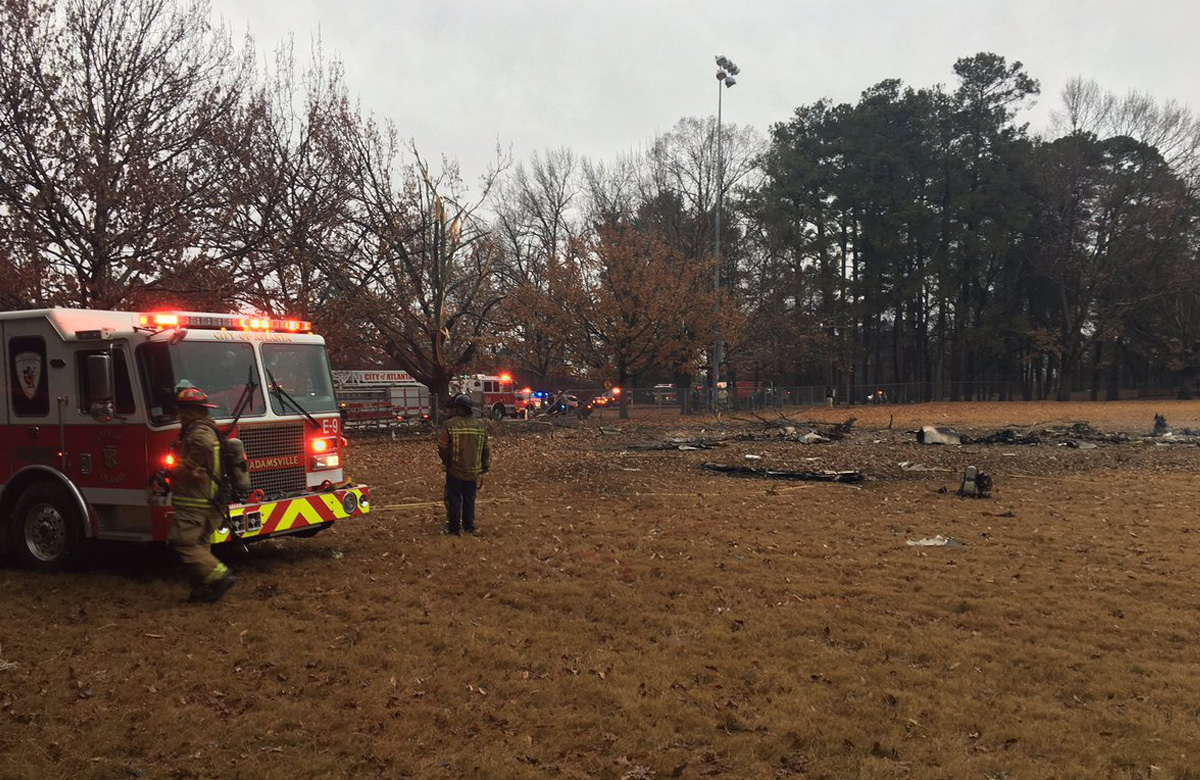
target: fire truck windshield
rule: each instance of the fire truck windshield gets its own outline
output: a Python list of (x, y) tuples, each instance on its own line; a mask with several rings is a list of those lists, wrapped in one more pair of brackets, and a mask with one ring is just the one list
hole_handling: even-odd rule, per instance
[(137, 349), (137, 358), (151, 419), (156, 425), (173, 421), (176, 416), (174, 400), (179, 384), (186, 382), (202, 389), (217, 408), (210, 410), (215, 418), (232, 418), (251, 376), (258, 382), (250, 401), (243, 406), (242, 417), (265, 414), (265, 404), (253, 347), (247, 343), (232, 343), (197, 341), (184, 341), (173, 345), (163, 342), (145, 343)]
[[(293, 400), (306, 412), (312, 414), (339, 411), (333, 388), (330, 369), (324, 346), (319, 344), (286, 344), (266, 343), (261, 346), (263, 359), (270, 376), (282, 391)], [(296, 414), (296, 410), (282, 393), (271, 392), (272, 411), (276, 414)]]

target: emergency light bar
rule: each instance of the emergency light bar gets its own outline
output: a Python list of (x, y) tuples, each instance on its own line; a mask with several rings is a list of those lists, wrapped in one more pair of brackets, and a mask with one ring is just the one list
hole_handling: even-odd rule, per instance
[(161, 329), (174, 328), (185, 328), (219, 330), (239, 329), (248, 331), (310, 333), (312, 329), (311, 323), (307, 321), (274, 319), (267, 317), (247, 317), (236, 315), (219, 315), (172, 313), (148, 313), (137, 315), (137, 324), (142, 327)]

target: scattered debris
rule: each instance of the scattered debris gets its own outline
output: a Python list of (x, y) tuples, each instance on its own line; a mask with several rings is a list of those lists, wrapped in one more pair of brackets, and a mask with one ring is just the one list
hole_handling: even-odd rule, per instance
[(859, 471), (831, 471), (811, 472), (785, 471), (747, 466), (712, 463), (705, 463), (700, 466), (707, 470), (738, 476), (748, 476), (784, 480), (852, 483), (862, 482), (865, 476)]
[(761, 460), (763, 456), (755, 454), (747, 454), (743, 457), (748, 460)]
[(1164, 415), (1156, 414), (1155, 417), (1154, 429), (1151, 435), (1155, 437), (1173, 437), (1177, 436), (1186, 437), (1200, 437), (1200, 430), (1194, 429), (1184, 428), (1176, 430), (1166, 422)]
[(972, 465), (965, 469), (963, 478), (959, 488), (955, 494), (961, 497), (982, 498), (989, 498), (992, 486), (992, 478)]
[(907, 461), (901, 461), (898, 465), (902, 470), (912, 472), (943, 472), (948, 470), (943, 468), (928, 466), (923, 464)]
[(932, 537), (915, 540), (906, 540), (906, 544), (910, 546), (931, 547), (966, 547), (965, 543), (952, 537), (946, 537), (941, 535), (937, 535)]
[(994, 444), (1017, 445), (1035, 445), (1041, 443), (1041, 438), (1035, 434), (1029, 433), (1022, 433), (1010, 428), (986, 436), (977, 438), (963, 437), (961, 441), (965, 444)]
[(1069, 439), (1058, 446), (1064, 446), (1075, 449), (1096, 449), (1098, 445), (1092, 442), (1081, 441), (1076, 439)]
[(916, 432), (917, 441), (923, 444), (962, 445), (962, 436), (951, 428), (931, 426), (926, 425)]
[(829, 439), (836, 440), (840, 440), (849, 435), (857, 418), (851, 417), (842, 423), (837, 424), (832, 427), (827, 434)]
[(803, 444), (823, 443), (831, 440), (827, 437), (823, 436), (814, 431), (810, 431), (797, 438), (797, 441)]

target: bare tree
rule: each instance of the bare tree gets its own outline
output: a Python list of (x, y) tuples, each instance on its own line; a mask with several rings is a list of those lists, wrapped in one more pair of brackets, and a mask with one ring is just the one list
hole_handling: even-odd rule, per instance
[(754, 128), (728, 124), (721, 127), (721, 159), (718, 173), (716, 118), (685, 117), (677, 122), (674, 128), (656, 139), (647, 157), (647, 171), (641, 181), (641, 200), (651, 205), (665, 200), (672, 205), (667, 212), (658, 214), (662, 223), (659, 227), (678, 247), (693, 257), (701, 257), (712, 253), (714, 244), (714, 215), (718, 199), (718, 189), (723, 198), (737, 188), (754, 184), (757, 158), (765, 149), (765, 141)]
[(1061, 94), (1063, 107), (1054, 113), (1055, 128), (1061, 132), (1080, 132), (1093, 134), (1102, 139), (1117, 136), (1126, 136), (1155, 148), (1177, 173), (1194, 187), (1200, 183), (1200, 117), (1191, 109), (1175, 100), (1159, 101), (1144, 92), (1132, 91), (1122, 97), (1104, 90), (1093, 80), (1076, 77), (1068, 82)]
[(45, 298), (87, 306), (110, 307), (142, 301), (157, 288), (187, 290), (192, 298), (225, 299), (224, 279), (201, 252), (201, 238), (229, 169), (229, 133), (236, 133), (242, 85), (246, 82), (249, 48), (239, 54), (225, 31), (211, 28), (208, 7), (202, 0), (178, 3), (171, 0), (67, 0), (48, 12), (11, 0), (4, 4), (4, 89), (0, 99), (0, 166), (7, 184), (0, 192), (12, 242), (20, 254), (47, 263)]
[(347, 158), (356, 201), (354, 218), (364, 235), (364, 245), (355, 254), (335, 260), (326, 270), (339, 287), (340, 294), (371, 324), (387, 357), (427, 386), (443, 404), (447, 398), (450, 380), (472, 362), (482, 345), (490, 341), (502, 294), (493, 277), (499, 250), (494, 234), (479, 215), (502, 168), (498, 168), (485, 178), (481, 195), (468, 201), (455, 166), (446, 162), (441, 173), (436, 175), (414, 147), (408, 147), (412, 165), (401, 165), (395, 129), (362, 120)]
[(502, 251), (501, 261), (497, 267), (497, 279), (507, 292), (499, 322), (500, 337), (516, 368), (542, 382), (563, 365), (569, 339), (554, 316), (554, 307), (542, 306), (554, 284), (552, 273), (555, 264), (580, 228), (580, 203), (579, 164), (569, 149), (548, 151), (544, 156), (534, 154), (528, 165), (519, 164), (498, 190), (496, 232)]
[(314, 43), (308, 63), (299, 70), (292, 40), (279, 46), (260, 86), (249, 96), (245, 140), (235, 151), (237, 166), (223, 208), (229, 218), (213, 226), (209, 242), (216, 256), (229, 260), (239, 303), (261, 312), (287, 315), (313, 321), (327, 339), (335, 360), (362, 361), (367, 357), (346, 355), (349, 349), (362, 352), (363, 323), (327, 272), (328, 268), (362, 250), (366, 242), (366, 232), (356, 219), (353, 188), (343, 172), (358, 129), (340, 62), (324, 57), (319, 41)]

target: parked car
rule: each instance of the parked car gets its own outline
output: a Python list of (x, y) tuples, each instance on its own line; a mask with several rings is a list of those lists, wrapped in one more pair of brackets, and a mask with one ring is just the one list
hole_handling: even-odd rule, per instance
[(574, 394), (564, 393), (550, 394), (546, 401), (545, 412), (548, 415), (569, 414), (578, 410), (580, 404), (578, 396)]

